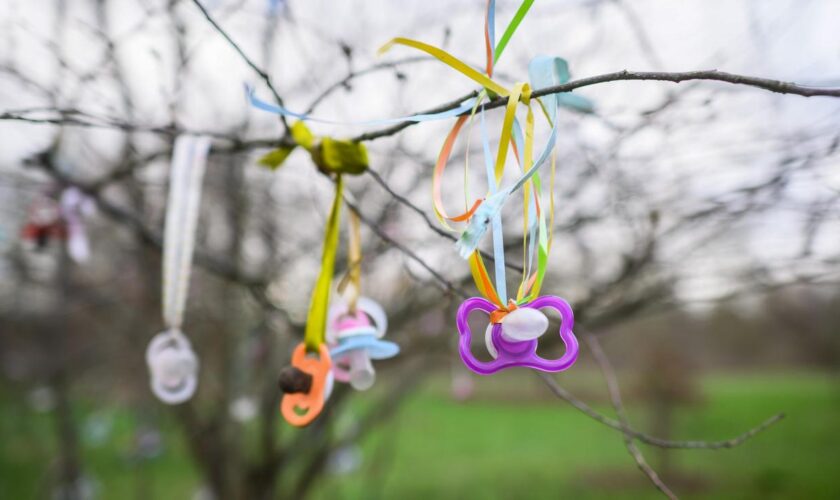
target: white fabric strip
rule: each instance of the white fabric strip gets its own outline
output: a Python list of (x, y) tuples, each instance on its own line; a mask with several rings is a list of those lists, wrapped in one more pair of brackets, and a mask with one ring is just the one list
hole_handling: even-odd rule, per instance
[(172, 158), (164, 237), (163, 284), (163, 319), (168, 329), (180, 329), (182, 323), (189, 283), (192, 258), (196, 236), (196, 228), (204, 174), (211, 141), (211, 137), (183, 135), (176, 139)]

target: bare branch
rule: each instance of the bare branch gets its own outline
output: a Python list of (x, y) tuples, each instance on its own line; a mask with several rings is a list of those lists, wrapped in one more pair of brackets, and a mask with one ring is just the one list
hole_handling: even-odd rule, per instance
[[(584, 337), (606, 381), (611, 401), (621, 424), (629, 427), (629, 422), (624, 408), (616, 375), (609, 360), (602, 348), (599, 341), (595, 335), (585, 335)], [(624, 443), (627, 449), (640, 469), (654, 485), (660, 491), (671, 500), (676, 500), (676, 496), (647, 462), (631, 436), (623, 432)]]
[[(665, 81), (677, 83), (696, 80), (708, 80), (748, 86), (782, 94), (792, 94), (807, 97), (821, 96), (830, 97), (840, 97), (840, 88), (828, 88), (810, 87), (794, 83), (722, 72), (715, 70), (707, 70), (684, 72), (636, 72), (625, 70), (581, 79), (558, 85), (535, 90), (531, 96), (535, 98), (560, 93), (565, 93), (580, 88), (614, 81), (638, 81), (642, 80)], [(417, 122), (407, 122), (356, 136), (355, 141), (368, 141), (393, 135)], [(477, 95), (475, 91), (457, 100), (422, 112), (417, 114), (432, 114), (454, 109), (468, 99)], [(484, 105), (485, 110), (506, 106), (507, 98), (500, 97), (489, 101)]]
[(683, 449), (706, 449), (713, 450), (736, 447), (773, 425), (785, 417), (785, 413), (780, 413), (771, 417), (757, 426), (742, 434), (731, 439), (719, 441), (702, 441), (698, 440), (678, 441), (672, 441), (658, 438), (636, 430), (598, 412), (582, 401), (558, 384), (550, 374), (541, 372), (536, 372), (537, 377), (541, 378), (554, 394), (591, 418), (611, 428), (628, 435), (644, 443), (662, 448)]
[[(384, 190), (398, 202), (408, 208), (421, 217), (429, 228), (440, 236), (441, 236), (454, 242), (458, 240), (453, 234), (442, 229), (429, 218), (424, 211), (406, 198), (395, 191), (387, 183), (375, 170), (368, 168), (366, 171)], [(521, 265), (505, 262), (505, 267), (520, 273), (524, 271)], [(479, 251), (483, 258), (491, 261), (495, 261), (495, 256), (489, 254), (484, 251), (480, 250)]]
[[(113, 220), (131, 229), (139, 238), (142, 242), (162, 249), (163, 241), (162, 235), (146, 225), (142, 218), (127, 209), (118, 206), (108, 201), (103, 197), (99, 187), (93, 187), (82, 183), (62, 172), (51, 163), (46, 155), (40, 155), (27, 161), (29, 164), (38, 167), (58, 181), (66, 185), (75, 187), (93, 199), (104, 214)], [(219, 259), (197, 250), (195, 258), (198, 265), (223, 278), (250, 287), (263, 287), (267, 284), (262, 279), (242, 274), (236, 267), (226, 260)]]
[(460, 296), (465, 298), (469, 296), (465, 291), (445, 278), (411, 250), (406, 247), (392, 238), (375, 223), (362, 214), (357, 204), (351, 200), (346, 193), (344, 199), (346, 205), (359, 216), (360, 221), (368, 227), (381, 239), (405, 255), (419, 264), (434, 277), (437, 282), (448, 292), (452, 292)]
[[(207, 20), (213, 27), (228, 43), (239, 55), (248, 66), (259, 75), (271, 92), (278, 105), (283, 105), (283, 100), (274, 86), (268, 73), (259, 67), (253, 60), (249, 58), (241, 48), (231, 37), (212, 17), (199, 0), (193, 0), (193, 2), (202, 13)], [(288, 132), (288, 124), (285, 117), (281, 115), (280, 119), (284, 127)]]
[[(829, 97), (840, 97), (840, 88), (828, 88), (810, 87), (793, 83), (729, 73), (713, 70), (671, 73), (667, 72), (633, 72), (626, 70), (575, 80), (564, 84), (535, 90), (531, 97), (540, 97), (553, 94), (570, 92), (575, 89), (609, 82), (651, 80), (679, 83), (684, 81), (703, 80), (716, 81), (758, 88), (781, 94), (790, 94), (808, 97), (820, 96)], [(68, 117), (44, 119), (33, 119), (13, 113), (0, 113), (0, 120), (12, 120), (106, 128), (115, 128), (173, 135), (179, 132), (171, 127), (138, 127), (127, 123), (113, 122), (91, 123)], [(392, 136), (418, 122), (404, 122), (392, 126), (358, 135), (351, 139), (356, 142), (372, 141), (381, 138)], [(433, 108), (422, 111), (415, 114), (432, 114), (450, 110), (456, 108), (466, 100), (477, 96), (478, 92), (474, 91), (459, 98)], [(504, 98), (497, 98), (486, 102), (484, 109), (493, 109), (505, 106), (508, 101)], [(268, 75), (246, 59), (264, 79), (268, 79)], [(277, 100), (282, 104), (282, 100), (271, 85), (270, 87)], [(206, 12), (197, 0), (192, 1), (198, 5)]]

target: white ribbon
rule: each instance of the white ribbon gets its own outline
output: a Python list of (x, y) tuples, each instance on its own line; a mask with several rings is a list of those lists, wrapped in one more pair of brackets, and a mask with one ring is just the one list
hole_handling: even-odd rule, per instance
[(206, 136), (193, 136), (183, 135), (176, 139), (172, 159), (164, 238), (163, 283), (163, 319), (168, 328), (180, 329), (182, 322), (190, 276), (192, 258), (196, 236), (195, 234), (204, 173), (211, 139)]
[(154, 337), (145, 354), (150, 373), (152, 391), (163, 402), (169, 404), (179, 404), (191, 398), (197, 386), (198, 360), (181, 328), (188, 290), (202, 185), (211, 138), (205, 136), (183, 136), (176, 138), (170, 172), (170, 182), (164, 235), (163, 282), (163, 318), (167, 329)]

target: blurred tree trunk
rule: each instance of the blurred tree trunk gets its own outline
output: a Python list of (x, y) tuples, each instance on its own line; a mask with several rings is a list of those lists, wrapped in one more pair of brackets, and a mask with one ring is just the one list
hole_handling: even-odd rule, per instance
[(64, 243), (60, 241), (55, 243), (60, 246), (60, 254), (56, 271), (56, 285), (57, 299), (52, 324), (48, 326), (46, 352), (50, 353), (52, 363), (49, 383), (54, 393), (55, 401), (54, 422), (58, 448), (58, 472), (54, 493), (60, 500), (79, 500), (83, 499), (82, 486), (82, 466), (78, 432), (74, 419), (70, 396), (70, 382), (68, 365), (70, 360), (68, 337), (72, 336), (72, 327), (68, 300), (72, 295), (72, 286), (70, 274), (70, 263)]

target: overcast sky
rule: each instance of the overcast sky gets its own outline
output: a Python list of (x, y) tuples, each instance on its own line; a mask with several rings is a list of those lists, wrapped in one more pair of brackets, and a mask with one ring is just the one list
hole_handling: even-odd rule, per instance
[[(525, 78), (529, 58), (539, 54), (565, 56), (575, 78), (625, 69), (674, 71), (714, 69), (816, 85), (840, 85), (840, 2), (829, 0), (736, 0), (632, 1), (537, 0), (496, 69), (505, 84)], [(658, 196), (707, 197), (768, 178), (768, 170), (787, 154), (799, 155), (827, 147), (840, 131), (840, 100), (775, 95), (755, 89), (705, 82), (684, 90), (683, 101), (663, 118), (673, 126), (637, 135), (623, 144), (617, 159), (645, 189), (646, 202), (655, 204)], [(271, 2), (264, 0), (209, 0), (204, 3), (249, 54), (266, 66), (290, 109), (303, 110), (324, 87), (342, 77), (349, 68), (337, 41), (353, 47), (353, 68), (416, 54), (400, 46), (379, 59), (375, 50), (393, 36), (405, 36), (440, 45), (466, 61), (479, 65), (483, 59), (483, 1), (305, 0), (277, 2), (279, 17), (269, 62), (260, 47)], [(171, 69), (175, 51), (168, 36), (171, 29), (161, 1), (120, 0), (108, 2), (111, 27), (137, 110), (137, 121), (149, 125), (167, 125), (173, 104), (178, 123), (192, 130), (224, 131), (248, 118), (253, 137), (271, 137), (280, 132), (274, 117), (250, 108), (243, 98), (242, 83), (255, 83), (261, 96), (268, 97), (267, 90), (187, 0), (177, 7), (188, 31), (189, 78), (175, 81)], [(35, 86), (7, 73), (0, 73), (0, 111), (53, 105), (36, 87), (53, 88), (60, 80), (60, 103), (105, 116), (122, 116), (122, 101), (101, 65), (103, 50), (90, 0), (66, 0), (68, 23), (65, 33), (55, 35), (56, 1), (6, 0), (0, 3), (0, 60), (17, 68)], [(474, 88), (470, 82), (437, 62), (421, 62), (401, 69), (408, 79), (397, 79), (392, 72), (374, 74), (355, 82), (351, 91), (336, 93), (315, 110), (320, 117), (349, 120), (399, 116), (445, 102)], [(686, 271), (690, 294), (719, 293), (729, 285), (729, 268), (754, 258), (786, 260), (795, 254), (802, 243), (789, 237), (802, 222), (797, 210), (783, 204), (693, 257), (691, 269)], [(614, 136), (609, 125), (630, 126), (679, 87), (660, 82), (617, 82), (579, 90), (597, 104), (599, 118), (565, 117), (559, 148), (585, 152), (596, 161)], [(50, 126), (0, 122), (0, 173), (7, 177), (20, 170), (20, 159), (45, 146), (54, 134)], [(840, 165), (835, 157), (819, 167), (818, 173), (795, 180), (791, 188), (792, 201), (807, 204), (840, 191)], [(405, 145), (430, 159), (434, 157), (447, 124), (423, 124), (404, 134)], [(81, 176), (98, 174), (88, 152), (71, 140), (65, 147), (68, 162)], [(820, 235), (814, 248), (826, 255), (837, 255), (838, 217)], [(2, 204), (7, 240), (20, 218), (21, 208)], [(519, 2), (499, 1), (496, 31), (501, 32)], [(365, 128), (318, 126), (318, 134), (353, 135)], [(117, 154), (107, 139), (115, 136), (102, 131), (98, 154)], [(412, 199), (431, 212), (426, 185)], [(391, 144), (371, 144), (373, 163)], [(60, 67), (53, 54), (59, 45), (67, 67)], [(153, 146), (159, 139), (145, 136), (141, 140)], [(92, 74), (82, 82), (71, 75)], [(3, 181), (0, 193), (14, 188)], [(671, 252), (686, 252), (677, 245)]]

